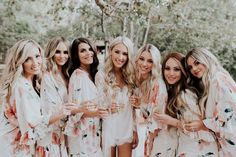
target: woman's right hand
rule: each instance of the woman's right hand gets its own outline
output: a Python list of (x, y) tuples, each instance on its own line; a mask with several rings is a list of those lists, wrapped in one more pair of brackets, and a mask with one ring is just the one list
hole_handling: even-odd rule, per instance
[(63, 112), (67, 115), (71, 115), (72, 113), (72, 115), (76, 114), (80, 112), (83, 112), (85, 109), (85, 107), (83, 106), (78, 107), (77, 104), (69, 102), (67, 104), (66, 102), (63, 106), (63, 110), (65, 110)]
[(140, 108), (140, 100), (137, 96), (133, 95), (132, 94), (129, 98), (129, 101), (131, 105), (135, 108)]

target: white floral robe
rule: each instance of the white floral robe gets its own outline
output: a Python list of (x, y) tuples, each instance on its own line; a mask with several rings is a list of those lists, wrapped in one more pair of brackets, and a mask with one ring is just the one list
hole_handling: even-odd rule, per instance
[[(214, 133), (211, 131), (203, 131), (203, 130), (195, 132), (190, 132), (180, 129), (178, 130), (179, 136), (179, 145), (177, 151), (177, 157), (218, 157), (218, 149), (217, 144)], [(200, 113), (200, 109), (197, 103), (197, 98), (196, 94), (195, 94), (189, 90), (184, 91), (181, 94), (182, 100), (188, 105), (186, 106), (181, 108), (178, 113), (178, 119), (182, 120), (184, 122), (190, 122), (194, 120), (200, 120), (201, 118)]]
[[(158, 78), (158, 79), (154, 85), (153, 89), (152, 89), (150, 94), (149, 103), (145, 105), (148, 105), (146, 106), (141, 106), (141, 113), (146, 116), (148, 112), (149, 117), (147, 117), (147, 123), (148, 121), (147, 127), (147, 131), (145, 144), (145, 148), (144, 152), (145, 156), (158, 157), (174, 157), (177, 147), (177, 132), (175, 128), (171, 127), (172, 128), (167, 128), (167, 125), (162, 124), (155, 121), (152, 117), (153, 112), (156, 110), (161, 113), (164, 113), (165, 111), (167, 100), (167, 93), (166, 86), (162, 78)], [(148, 137), (149, 133), (153, 133), (156, 129), (158, 130), (158, 134), (155, 138), (153, 144), (153, 148), (148, 142)], [(142, 95), (145, 97), (145, 94)], [(149, 149), (152, 147), (152, 150)]]
[[(66, 85), (64, 82), (58, 81), (56, 80), (51, 72), (46, 72), (43, 76), (41, 84), (41, 90), (42, 110), (44, 115), (55, 115), (60, 112), (59, 111), (63, 104), (67, 102), (68, 100), (68, 94)], [(45, 145), (47, 148), (50, 155), (50, 157), (68, 157), (65, 142), (65, 136), (63, 132), (63, 128), (65, 124), (66, 123), (62, 120), (58, 120), (60, 121), (54, 123), (50, 125), (50, 131), (45, 139)]]
[[(73, 116), (70, 116), (65, 129), (65, 132), (68, 136), (69, 154), (74, 157), (102, 157), (101, 146), (100, 148), (101, 128), (100, 119), (95, 117), (96, 118), (83, 118), (83, 113), (79, 113)], [(92, 99), (94, 99), (98, 97), (97, 89), (94, 83), (90, 80), (89, 75), (88, 73), (82, 70), (78, 69), (76, 69), (73, 73), (70, 79), (69, 84), (69, 101), (71, 102), (78, 103), (78, 107), (83, 102), (88, 101), (92, 101)]]
[[(40, 97), (39, 96), (35, 91), (31, 83), (25, 77), (21, 76), (17, 80), (14, 88), (13, 89), (12, 97), (10, 98), (10, 102), (13, 106), (13, 112), (17, 114), (14, 116), (18, 118), (17, 119), (19, 127), (21, 134), (18, 138), (19, 138), (19, 147), (13, 156), (22, 157), (31, 157), (33, 154), (37, 157), (46, 157), (46, 152), (45, 154), (44, 149), (40, 144), (42, 141), (43, 143), (42, 139), (46, 134), (48, 130), (47, 126), (49, 122), (49, 116), (42, 116), (41, 111)], [(14, 108), (15, 105), (15, 110)], [(14, 132), (13, 130), (12, 133)]]
[[(129, 98), (131, 94), (129, 91), (127, 86), (122, 87), (124, 88), (118, 88), (118, 92), (121, 94), (119, 98), (116, 98), (116, 101), (120, 101), (124, 105), (122, 110), (116, 113), (111, 114), (107, 117), (103, 119), (102, 124), (102, 136), (103, 152), (103, 156), (106, 157), (110, 157), (111, 147), (114, 146), (121, 145), (125, 143), (131, 143), (133, 139), (133, 131), (137, 131), (134, 112), (132, 107), (129, 102)], [(104, 97), (103, 102), (104, 104), (111, 103), (107, 105), (111, 105), (112, 101), (108, 100), (108, 99), (112, 97), (112, 92), (114, 92), (112, 88), (105, 82), (105, 75), (102, 69), (96, 74), (95, 81), (95, 83), (98, 89), (100, 96), (100, 97)], [(107, 91), (106, 93), (104, 92)]]
[(206, 127), (213, 131), (216, 135), (220, 145), (220, 156), (223, 157), (235, 157), (236, 155), (236, 84), (235, 82), (227, 72), (217, 71), (214, 75), (210, 82), (209, 94), (206, 106), (206, 119), (203, 121)]

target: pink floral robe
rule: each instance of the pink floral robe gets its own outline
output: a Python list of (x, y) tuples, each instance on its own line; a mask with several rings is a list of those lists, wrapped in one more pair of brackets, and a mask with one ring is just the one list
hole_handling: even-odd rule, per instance
[[(152, 117), (152, 115), (156, 110), (160, 113), (164, 113), (165, 111), (167, 100), (167, 92), (165, 84), (162, 78), (158, 78), (152, 90), (151, 91), (150, 96), (149, 103), (142, 106), (141, 107), (141, 111), (143, 115), (150, 115), (147, 117), (147, 131), (146, 135), (145, 148), (144, 152), (145, 156), (158, 157), (174, 157), (177, 147), (177, 133), (176, 128), (171, 127), (169, 128), (168, 129), (166, 125), (156, 122)], [(156, 129), (158, 130), (158, 134), (154, 140), (153, 145), (152, 147), (148, 142), (148, 137), (149, 133), (153, 133)], [(145, 94), (142, 95), (145, 96)]]

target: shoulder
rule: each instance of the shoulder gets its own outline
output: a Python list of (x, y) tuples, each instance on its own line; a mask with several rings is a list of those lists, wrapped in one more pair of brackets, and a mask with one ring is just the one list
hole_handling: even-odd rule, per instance
[(46, 82), (51, 81), (52, 74), (51, 73), (47, 71), (48, 72), (44, 72), (42, 76), (42, 80)]
[(31, 83), (25, 78), (22, 76), (20, 76), (16, 81), (14, 87), (13, 86), (14, 93), (18, 93), (22, 94), (20, 93), (30, 92), (34, 91), (34, 90)]
[(232, 78), (228, 72), (224, 72), (218, 71), (220, 72), (216, 72), (214, 76), (210, 82), (210, 90), (214, 93), (221, 93), (223, 95), (228, 94), (226, 95), (231, 94), (229, 95), (234, 94), (235, 96), (236, 92), (236, 84), (234, 80)]
[(75, 70), (74, 71), (71, 76), (72, 77), (84, 76), (88, 74), (84, 71), (78, 68)]
[(186, 89), (186, 90), (181, 92), (181, 96), (182, 98), (186, 98), (192, 100), (197, 100), (198, 97), (197, 97), (196, 93), (195, 93), (192, 91), (188, 89)]
[(152, 92), (162, 94), (160, 93), (164, 94), (162, 93), (167, 94), (167, 91), (165, 83), (162, 78), (159, 78), (155, 80), (152, 88)]
[(104, 70), (102, 69), (100, 69), (96, 74), (96, 76), (104, 76), (105, 74)]
[(228, 87), (226, 86), (232, 86), (236, 87), (236, 86), (235, 82), (227, 71), (223, 72), (224, 71), (220, 71), (216, 72), (213, 76), (213, 77), (210, 81), (210, 83), (211, 85), (220, 87), (224, 86)]
[(104, 78), (105, 77), (105, 73), (104, 70), (100, 69), (102, 70), (99, 70), (96, 74), (95, 79), (98, 78)]
[(158, 87), (158, 88), (166, 90), (166, 85), (163, 79), (162, 78), (158, 78), (158, 80), (157, 78), (154, 84), (154, 87)]

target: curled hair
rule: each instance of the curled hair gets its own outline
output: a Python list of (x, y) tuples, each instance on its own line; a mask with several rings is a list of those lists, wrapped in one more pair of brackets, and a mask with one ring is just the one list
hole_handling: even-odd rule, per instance
[(220, 63), (214, 55), (209, 51), (205, 48), (194, 48), (187, 53), (185, 61), (186, 62), (186, 66), (188, 69), (187, 65), (187, 61), (189, 57), (191, 57), (196, 60), (200, 63), (204, 65), (206, 69), (201, 79), (199, 79), (193, 76), (189, 70), (188, 70), (190, 77), (188, 81), (190, 82), (188, 83), (195, 85), (199, 91), (198, 93), (202, 93), (203, 94), (199, 95), (199, 102), (201, 113), (203, 116), (204, 119), (205, 117), (205, 111), (206, 103), (208, 98), (209, 92), (210, 80), (217, 71), (222, 71), (226, 73), (228, 73), (221, 65)]
[(93, 58), (93, 62), (90, 66), (90, 71), (89, 73), (91, 77), (93, 82), (94, 82), (96, 73), (97, 73), (98, 69), (97, 69), (99, 62), (98, 58), (97, 57), (97, 51), (95, 47), (91, 42), (89, 39), (85, 38), (78, 38), (74, 40), (71, 46), (71, 61), (72, 61), (69, 71), (70, 76), (73, 72), (75, 70), (81, 66), (81, 62), (79, 58), (78, 52), (79, 48), (79, 46), (81, 43), (85, 43), (89, 45), (94, 53)]
[[(12, 91), (15, 85), (16, 80), (22, 75), (23, 75), (23, 64), (26, 60), (27, 59), (29, 54), (33, 47), (36, 47), (39, 51), (41, 55), (43, 60), (43, 51), (39, 44), (35, 42), (36, 41), (30, 39), (30, 40), (23, 39), (14, 44), (7, 52), (7, 56), (5, 60), (5, 67), (2, 74), (1, 81), (0, 90), (1, 98), (9, 100), (10, 97), (13, 91)], [(41, 77), (41, 74), (33, 76), (33, 85), (38, 94), (39, 93)], [(42, 72), (44, 68), (43, 61), (42, 65)]]
[[(171, 116), (176, 118), (177, 116), (177, 112), (180, 108), (182, 105), (184, 108), (187, 104), (182, 100), (181, 96), (181, 92), (186, 90), (187, 86), (187, 76), (186, 72), (184, 68), (184, 55), (178, 52), (170, 52), (172, 53), (168, 53), (164, 58), (162, 62), (162, 72), (163, 78), (167, 87), (168, 97), (167, 105), (166, 110), (167, 114)], [(166, 66), (166, 64), (169, 59), (174, 59), (177, 63), (180, 68), (181, 73), (181, 77), (179, 81), (172, 85), (168, 83), (164, 75)]]
[(69, 80), (69, 75), (68, 71), (70, 60), (70, 51), (69, 42), (63, 37), (56, 37), (52, 39), (47, 43), (45, 51), (46, 63), (47, 67), (47, 71), (51, 71), (55, 76), (57, 74), (58, 68), (54, 60), (54, 57), (57, 50), (58, 45), (61, 43), (63, 43), (66, 47), (68, 52), (69, 58), (67, 62), (62, 66), (62, 73), (66, 80)]
[[(161, 57), (160, 52), (154, 45), (150, 44), (146, 44), (139, 49), (137, 54), (135, 58), (136, 68), (137, 74), (137, 78), (138, 82), (136, 83), (140, 84), (140, 86), (141, 92), (147, 94), (143, 97), (145, 98), (148, 99), (143, 101), (149, 101), (151, 95), (151, 91), (154, 87), (155, 83), (160, 76), (161, 78)], [(137, 66), (137, 63), (139, 59), (143, 52), (145, 52), (145, 51), (149, 52), (151, 55), (153, 62), (153, 66), (151, 71), (149, 74), (147, 79), (142, 82), (141, 79), (142, 76), (140, 75), (139, 70)]]
[(125, 45), (128, 51), (128, 57), (127, 61), (123, 66), (121, 69), (122, 75), (123, 78), (125, 83), (128, 85), (129, 89), (133, 88), (135, 85), (135, 81), (134, 83), (135, 78), (134, 71), (134, 67), (132, 61), (133, 53), (134, 53), (132, 41), (128, 38), (119, 36), (113, 40), (109, 46), (109, 53), (106, 59), (105, 64), (104, 70), (105, 76), (105, 82), (111, 86), (114, 86), (116, 81), (116, 79), (114, 73), (114, 65), (112, 61), (112, 55), (111, 53), (113, 49), (116, 45), (121, 44)]

